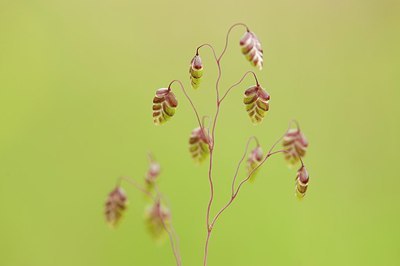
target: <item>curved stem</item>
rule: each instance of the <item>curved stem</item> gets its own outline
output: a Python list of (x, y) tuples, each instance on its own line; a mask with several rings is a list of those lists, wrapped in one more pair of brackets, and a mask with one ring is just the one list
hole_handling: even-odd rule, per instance
[(206, 262), (207, 256), (209, 239), (210, 239), (212, 231), (216, 222), (220, 216), (233, 202), (237, 196), (243, 184), (247, 182), (251, 177), (255, 171), (261, 167), (266, 161), (268, 158), (275, 154), (283, 152), (287, 152), (284, 150), (280, 150), (273, 152), (273, 151), (276, 146), (283, 138), (286, 134), (290, 127), (290, 124), (289, 127), (285, 133), (284, 135), (283, 135), (273, 144), (268, 153), (260, 164), (251, 171), (245, 179), (241, 181), (238, 187), (235, 192), (234, 185), (234, 184), (236, 180), (237, 174), (247, 152), (249, 144), (252, 138), (249, 139), (246, 146), (245, 152), (238, 164), (235, 174), (232, 186), (232, 194), (229, 200), (218, 212), (213, 219), (209, 226), (206, 242), (206, 246), (205, 255), (204, 265), (206, 265), (207, 261)]
[[(179, 249), (179, 245), (176, 245), (175, 242), (177, 242), (177, 235), (173, 232), (175, 232), (173, 229), (169, 230), (169, 229), (163, 218), (163, 214), (159, 212), (158, 216), (160, 219), (162, 223), (164, 229), (167, 233), (169, 237), (171, 247), (175, 258), (176, 264), (177, 266), (181, 266), (181, 258)], [(157, 194), (156, 200), (154, 202), (159, 210), (161, 209), (160, 202), (161, 198), (163, 197), (161, 193), (160, 193), (157, 185), (155, 185), (155, 189)], [(172, 228), (172, 225), (169, 226)]]
[(218, 60), (214, 47), (210, 44), (208, 43), (205, 43), (197, 47), (196, 51), (196, 55), (199, 55), (199, 50), (203, 47), (205, 46), (210, 48), (212, 50), (215, 61), (219, 61)]
[(139, 191), (141, 192), (153, 200), (155, 200), (155, 197), (147, 190), (140, 185), (133, 179), (129, 177), (125, 176), (121, 176), (123, 177), (118, 178), (117, 183), (118, 187), (121, 183), (122, 181), (123, 180), (131, 184), (135, 188)]
[(220, 56), (219, 56), (218, 60), (219, 62), (225, 53), (227, 49), (229, 41), (229, 36), (231, 32), (235, 27), (240, 26), (244, 26), (248, 32), (249, 30), (249, 29), (246, 24), (242, 23), (235, 23), (237, 24), (233, 24), (229, 29), (227, 33), (226, 38), (225, 45), (223, 51), (222, 51)]
[(182, 90), (184, 94), (188, 100), (195, 114), (199, 125), (202, 130), (203, 128), (201, 122), (200, 117), (196, 108), (193, 102), (187, 93), (181, 81), (179, 80), (175, 80), (171, 81), (168, 87), (169, 90), (172, 85), (172, 84), (176, 82), (179, 83)]
[[(216, 60), (218, 71), (218, 75), (216, 81), (215, 87), (216, 91), (216, 112), (213, 123), (211, 131), (211, 140), (209, 144), (210, 154), (210, 158), (208, 176), (210, 187), (210, 196), (209, 201), (207, 207), (206, 219), (207, 229), (207, 234), (204, 252), (204, 262), (203, 260), (204, 266), (207, 266), (208, 250), (209, 240), (211, 235), (212, 227), (210, 224), (210, 214), (213, 201), (214, 197), (214, 186), (212, 178), (213, 160), (213, 156), (215, 145), (215, 131), (217, 123), (220, 110), (220, 104), (221, 104), (219, 92), (219, 86), (222, 74), (221, 66), (220, 62), (227, 49), (229, 41), (229, 36), (233, 28), (240, 26), (245, 26), (248, 31), (248, 27), (243, 23), (236, 23), (230, 27), (227, 33), (226, 38), (225, 45), (219, 57), (216, 56), (215, 51), (211, 45), (205, 44), (213, 50), (214, 56)], [(198, 52), (199, 47), (196, 51)]]
[(241, 166), (241, 165), (245, 158), (247, 154), (250, 143), (253, 138), (256, 142), (257, 146), (259, 146), (259, 142), (257, 138), (254, 136), (253, 136), (249, 138), (245, 147), (245, 150), (242, 157), (241, 158), (237, 166), (232, 183), (231, 190), (231, 196), (233, 197), (235, 190), (235, 185), (239, 170)]
[(220, 100), (220, 102), (222, 102), (232, 89), (240, 84), (241, 84), (248, 74), (253, 74), (254, 77), (256, 82), (256, 85), (259, 86), (259, 83), (256, 75), (255, 72), (251, 71), (247, 71), (238, 82), (234, 83), (226, 92)]

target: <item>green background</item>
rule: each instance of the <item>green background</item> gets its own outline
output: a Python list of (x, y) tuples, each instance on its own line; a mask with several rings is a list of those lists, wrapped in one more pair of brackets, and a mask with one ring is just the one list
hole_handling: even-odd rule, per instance
[[(289, 169), (281, 156), (273, 157), (260, 172), (255, 183), (244, 186), (238, 199), (217, 224), (210, 245), (209, 265), (400, 265), (400, 181), (397, 167), (399, 152), (399, 94), (400, 1), (377, 1), (352, 0), (340, 1), (206, 1), (62, 0), (0, 0), (0, 266), (89, 265), (175, 265), (168, 243), (156, 244), (147, 234), (143, 220), (144, 198), (129, 186), (125, 186), (130, 201), (129, 210), (117, 230), (110, 230), (103, 218), (103, 204), (118, 175), (129, 175), (140, 181), (147, 169), (146, 152), (152, 150), (163, 169), (159, 185), (171, 203), (175, 228), (180, 236), (183, 265), (201, 265), (205, 235), (205, 211), (208, 198), (207, 164), (196, 166), (189, 157), (187, 142), (191, 131), (196, 125), (192, 111), (182, 93), (175, 88), (180, 105), (174, 118), (163, 127), (154, 127), (151, 117), (151, 101), (156, 89), (167, 86), (172, 79), (182, 79), (189, 90), (188, 65), (197, 45), (209, 41), (221, 52), (227, 28), (235, 22), (245, 22), (258, 35), (264, 48), (265, 66), (262, 71), (255, 70), (261, 83), (271, 95), (271, 110), (261, 126), (252, 126), (242, 103), (243, 91), (254, 82), (250, 77), (231, 93), (223, 106), (216, 134), (215, 167), (216, 198), (213, 212), (228, 200), (230, 181), (248, 136), (257, 135), (265, 150), (284, 132), (290, 119), (298, 119), (310, 144), (305, 160), (311, 176), (308, 194), (301, 203), (294, 196), (294, 180), (296, 169)], [(189, 91), (202, 115), (214, 115), (216, 67), (209, 50), (203, 49), (202, 54), (205, 67), (204, 81), (198, 91)], [(240, 52), (238, 41), (244, 30), (238, 27), (231, 35), (231, 44), (223, 61), (222, 91), (239, 79), (244, 72), (252, 68)]]

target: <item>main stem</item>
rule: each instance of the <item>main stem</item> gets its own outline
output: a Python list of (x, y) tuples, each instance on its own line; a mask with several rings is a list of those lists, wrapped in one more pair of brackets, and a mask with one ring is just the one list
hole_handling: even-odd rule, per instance
[[(240, 26), (244, 26), (248, 31), (248, 27), (242, 23), (236, 23), (230, 27), (228, 31), (226, 36), (225, 45), (219, 57), (217, 58), (214, 48), (210, 45), (208, 45), (213, 51), (217, 66), (218, 70), (218, 74), (215, 87), (216, 89), (216, 113), (214, 117), (211, 133), (211, 140), (209, 144), (210, 154), (208, 177), (210, 186), (210, 196), (207, 208), (206, 219), (207, 230), (207, 234), (204, 252), (204, 258), (203, 265), (206, 266), (207, 264), (208, 253), (209, 241), (211, 236), (212, 230), (212, 224), (210, 224), (210, 214), (213, 201), (214, 197), (214, 186), (212, 178), (213, 164), (213, 157), (215, 145), (215, 131), (217, 123), (220, 110), (220, 106), (221, 102), (219, 92), (219, 86), (222, 74), (220, 62), (227, 49), (229, 41), (229, 36), (233, 28)], [(198, 48), (197, 51), (198, 54)]]

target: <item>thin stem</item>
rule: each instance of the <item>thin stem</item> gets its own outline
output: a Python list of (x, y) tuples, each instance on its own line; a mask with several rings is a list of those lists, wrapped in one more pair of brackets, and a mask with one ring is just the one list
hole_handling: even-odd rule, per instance
[(273, 151), (276, 146), (283, 138), (286, 134), (290, 127), (290, 124), (289, 127), (285, 133), (284, 135), (283, 135), (273, 144), (268, 153), (260, 164), (252, 170), (244, 180), (242, 180), (235, 192), (234, 185), (239, 169), (247, 153), (248, 148), (251, 138), (248, 141), (246, 147), (245, 152), (238, 164), (232, 186), (233, 186), (232, 192), (233, 192), (229, 200), (218, 212), (215, 216), (211, 223), (209, 225), (208, 234), (207, 234), (205, 254), (204, 265), (208, 264), (207, 263), (208, 246), (212, 231), (216, 222), (220, 216), (233, 202), (237, 196), (243, 184), (247, 182), (251, 177), (255, 171), (261, 167), (266, 161), (268, 158), (275, 154), (283, 152), (287, 152), (285, 150), (281, 150), (273, 152)]
[(241, 182), (236, 190), (236, 191), (231, 197), (227, 204), (217, 213), (212, 222), (210, 226), (213, 228), (216, 222), (219, 217), (232, 203), (236, 198), (243, 184), (249, 180), (253, 174), (258, 168), (262, 166), (267, 159), (273, 155), (282, 152), (286, 152), (282, 150), (281, 150), (267, 154), (263, 161), (254, 169), (249, 173), (248, 177), (241, 181)]
[(168, 87), (169, 90), (172, 85), (172, 84), (176, 82), (179, 83), (182, 90), (184, 94), (188, 100), (196, 116), (198, 123), (201, 129), (202, 127), (203, 129), (201, 122), (200, 117), (196, 108), (193, 102), (187, 93), (181, 81), (179, 80), (174, 80), (172, 81), (171, 81)]
[(226, 92), (220, 100), (220, 102), (222, 102), (232, 89), (240, 84), (241, 84), (248, 74), (253, 74), (254, 77), (256, 82), (257, 86), (259, 86), (259, 84), (256, 74), (252, 71), (247, 71), (238, 82), (234, 83)]
[(219, 56), (218, 60), (219, 62), (225, 53), (227, 49), (229, 41), (229, 36), (231, 32), (234, 28), (238, 26), (242, 26), (246, 27), (246, 30), (249, 31), (249, 29), (246, 24), (242, 23), (235, 23), (237, 24), (233, 24), (229, 29), (227, 33), (226, 38), (225, 45), (223, 51), (222, 51), (220, 56)]
[(139, 191), (143, 193), (147, 196), (153, 200), (155, 200), (155, 197), (147, 190), (140, 185), (133, 179), (129, 177), (125, 176), (121, 176), (123, 177), (118, 178), (117, 183), (118, 187), (121, 184), (122, 180), (123, 180), (131, 184), (135, 188)]
[[(161, 210), (160, 202), (161, 198), (163, 198), (162, 194), (160, 193), (157, 185), (155, 183), (155, 188), (157, 195), (157, 197), (155, 201), (155, 204), (157, 204), (157, 209), (158, 207), (159, 211), (158, 215), (161, 221), (165, 231), (166, 231), (169, 237), (170, 243), (176, 262), (177, 266), (181, 266), (181, 258), (179, 249), (179, 245), (175, 244), (177, 237), (177, 236), (174, 229), (169, 230), (163, 218), (163, 216), (160, 210)], [(172, 225), (169, 226), (172, 228)]]
[(196, 51), (196, 55), (199, 55), (199, 50), (203, 47), (205, 46), (210, 48), (212, 50), (215, 61), (219, 61), (218, 60), (214, 47), (210, 44), (208, 43), (205, 43), (197, 47)]
[[(210, 187), (210, 196), (209, 201), (207, 207), (206, 219), (207, 229), (207, 235), (204, 253), (204, 266), (208, 265), (207, 264), (208, 250), (209, 241), (211, 234), (212, 228), (210, 225), (210, 214), (213, 201), (214, 197), (214, 186), (212, 177), (213, 161), (213, 156), (215, 145), (215, 131), (217, 123), (220, 110), (220, 103), (219, 86), (222, 74), (221, 65), (220, 63), (222, 58), (225, 53), (228, 46), (230, 31), (237, 26), (245, 26), (248, 31), (248, 27), (242, 23), (236, 23), (230, 27), (228, 31), (226, 36), (226, 40), (224, 48), (219, 57), (216, 56), (215, 51), (211, 45), (204, 44), (210, 47), (213, 51), (217, 66), (218, 70), (218, 75), (216, 81), (215, 87), (216, 91), (216, 112), (213, 123), (211, 131), (211, 140), (209, 144), (210, 154), (210, 158), (208, 176)], [(195, 51), (198, 52), (198, 49)]]
[(259, 142), (257, 138), (254, 136), (253, 136), (249, 138), (245, 147), (245, 150), (242, 157), (241, 158), (237, 166), (232, 183), (231, 190), (231, 196), (233, 197), (235, 190), (235, 184), (238, 174), (240, 168), (242, 163), (244, 160), (247, 154), (250, 143), (253, 138), (256, 142), (257, 146), (259, 146)]

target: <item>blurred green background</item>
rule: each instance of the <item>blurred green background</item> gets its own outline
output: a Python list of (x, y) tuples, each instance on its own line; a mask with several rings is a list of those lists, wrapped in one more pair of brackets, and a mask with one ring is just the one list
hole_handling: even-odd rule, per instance
[[(399, 152), (399, 92), (400, 2), (396, 0), (376, 1), (353, 0), (339, 1), (216, 1), (54, 0), (0, 0), (0, 266), (89, 265), (175, 265), (168, 241), (158, 246), (148, 235), (143, 221), (144, 197), (129, 186), (125, 186), (130, 201), (129, 210), (117, 230), (110, 230), (103, 219), (103, 204), (118, 175), (129, 175), (140, 181), (147, 169), (146, 152), (152, 150), (163, 168), (160, 186), (171, 202), (175, 227), (180, 237), (184, 265), (201, 265), (205, 235), (205, 212), (208, 196), (207, 165), (195, 166), (189, 157), (187, 142), (191, 131), (196, 125), (192, 111), (180, 91), (175, 91), (180, 103), (176, 116), (163, 127), (154, 127), (151, 117), (151, 101), (156, 89), (167, 86), (172, 79), (182, 79), (188, 87), (188, 64), (199, 44), (209, 42), (221, 51), (228, 26), (236, 22), (245, 22), (258, 35), (264, 47), (265, 67), (261, 72), (257, 70), (260, 82), (271, 94), (271, 112), (260, 126), (252, 126), (242, 105), (242, 92), (254, 82), (250, 77), (229, 96), (223, 107), (217, 132), (215, 180), (216, 196), (214, 211), (228, 200), (230, 181), (248, 136), (257, 135), (266, 150), (284, 131), (290, 118), (297, 118), (311, 145), (305, 160), (311, 176), (309, 191), (304, 201), (300, 202), (294, 197), (294, 180), (296, 169), (289, 169), (281, 156), (273, 157), (260, 172), (255, 183), (246, 185), (231, 209), (225, 213), (217, 224), (210, 245), (209, 265), (400, 265), (400, 180), (397, 167)], [(252, 68), (240, 52), (238, 41), (244, 30), (236, 28), (231, 35), (231, 44), (223, 61), (222, 89), (237, 81), (245, 71)], [(206, 70), (201, 89), (189, 92), (202, 114), (213, 115), (215, 110), (213, 101), (216, 70), (210, 51), (203, 49), (202, 54)]]

